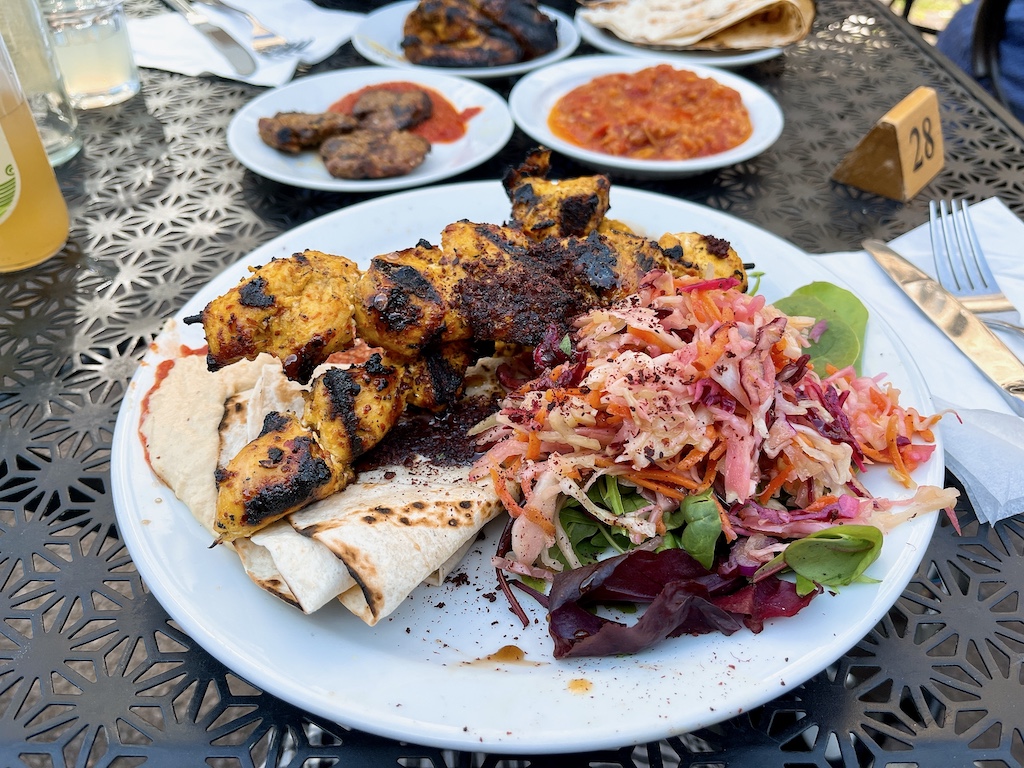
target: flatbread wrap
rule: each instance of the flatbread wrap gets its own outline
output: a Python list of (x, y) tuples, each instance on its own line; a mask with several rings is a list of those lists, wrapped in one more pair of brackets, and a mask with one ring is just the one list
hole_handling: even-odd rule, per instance
[(624, 41), (636, 44), (669, 49), (718, 50), (750, 50), (784, 46), (801, 40), (809, 33), (815, 14), (814, 0), (608, 0), (604, 2), (586, 3), (578, 14), (594, 26), (608, 30)]
[[(467, 480), (475, 449), (465, 430), (495, 407), (496, 388), (486, 360), (466, 377), (472, 383), (465, 399), (442, 416), (410, 415), (397, 425), (384, 443), (359, 459), (356, 479), (344, 490), (234, 542), (221, 544), (234, 550), (253, 583), (309, 614), (336, 598), (371, 626), (392, 611), (422, 582), (439, 584), (471, 546), (481, 528), (502, 508), (489, 482), (471, 483)], [(301, 413), (304, 386), (286, 379), (278, 361), (266, 355), (209, 372), (203, 354), (183, 354), (175, 348), (147, 396), (139, 429), (153, 471), (189, 508), (198, 522), (216, 539), (214, 522), (217, 494), (215, 472), (258, 433), (265, 415), (271, 411)]]

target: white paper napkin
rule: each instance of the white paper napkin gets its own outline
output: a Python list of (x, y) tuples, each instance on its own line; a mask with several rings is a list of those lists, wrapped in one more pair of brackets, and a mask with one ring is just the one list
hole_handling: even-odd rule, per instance
[[(948, 414), (941, 423), (947, 465), (963, 483), (981, 521), (991, 522), (1024, 512), (1024, 420), (1014, 415), (997, 387), (989, 382), (901, 291), (865, 251), (829, 254), (818, 257), (843, 279), (869, 304), (870, 311), (883, 317), (899, 334), (928, 383), (937, 409), (953, 408), (959, 417)], [(1007, 297), (1018, 307), (1024, 307), (1024, 224), (998, 199), (992, 198), (971, 207), (972, 218), (994, 274)], [(894, 249), (927, 273), (935, 276), (928, 226), (924, 225), (890, 242)], [(1018, 335), (999, 332), (999, 337), (1024, 360), (1024, 340)]]
[[(181, 14), (170, 12), (146, 18), (129, 18), (128, 30), (136, 63), (140, 66), (165, 70), (194, 76), (210, 74), (263, 86), (278, 86), (290, 81), (299, 63), (314, 64), (324, 60), (349, 39), (357, 25), (364, 18), (362, 14), (324, 9), (306, 0), (229, 0), (231, 4), (252, 13), (267, 27), (290, 40), (312, 39), (311, 44), (301, 52), (285, 56), (264, 56), (253, 54), (258, 67), (250, 76), (239, 75), (227, 60), (204, 35), (189, 25)], [(195, 8), (214, 24), (223, 28), (251, 51), (251, 28), (247, 20), (240, 14), (195, 3)]]

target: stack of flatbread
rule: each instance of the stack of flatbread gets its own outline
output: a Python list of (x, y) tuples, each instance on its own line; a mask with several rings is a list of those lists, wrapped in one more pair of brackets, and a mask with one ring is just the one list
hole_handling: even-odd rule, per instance
[[(389, 451), (386, 459), (363, 471), (344, 490), (230, 544), (251, 579), (262, 588), (310, 614), (335, 598), (371, 626), (388, 615), (422, 582), (439, 584), (469, 550), (482, 526), (502, 509), (490, 481), (469, 482), (469, 462), (439, 464), (430, 457), (411, 451)], [(302, 413), (303, 387), (285, 378), (279, 361), (267, 355), (233, 364), (214, 373), (207, 371), (205, 356), (196, 354), (175, 358), (169, 371), (149, 393), (140, 428), (152, 468), (215, 540), (216, 471), (260, 432), (265, 415), (271, 411)], [(493, 384), (493, 361), (483, 361), (466, 376), (478, 388), (467, 395), (481, 397)]]
[(800, 40), (809, 33), (815, 12), (814, 0), (600, 0), (585, 5), (577, 14), (594, 26), (608, 30), (625, 42), (668, 49), (721, 50), (750, 50), (784, 46)]

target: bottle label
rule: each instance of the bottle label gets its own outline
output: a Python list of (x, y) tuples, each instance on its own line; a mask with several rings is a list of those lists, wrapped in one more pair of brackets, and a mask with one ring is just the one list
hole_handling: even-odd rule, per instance
[(0, 126), (0, 225), (15, 211), (21, 190), (21, 180), (16, 161), (2, 126)]

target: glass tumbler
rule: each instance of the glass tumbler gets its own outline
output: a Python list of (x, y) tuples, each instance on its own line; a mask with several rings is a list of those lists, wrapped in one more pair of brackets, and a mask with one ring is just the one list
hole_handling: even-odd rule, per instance
[(0, 272), (8, 272), (33, 266), (56, 254), (65, 244), (69, 231), (68, 210), (29, 108), (15, 73), (14, 66), (0, 37)]
[(40, 5), (49, 26), (56, 56), (72, 104), (75, 108), (88, 109), (113, 105), (124, 101), (138, 93), (140, 86), (139, 74), (133, 58), (122, 0), (40, 0)]
[(48, 33), (36, 0), (1, 0), (0, 5), (0, 35), (5, 41), (26, 98), (52, 165), (56, 166), (72, 158), (82, 147), (77, 118), (68, 98), (58, 65), (54, 56)]

